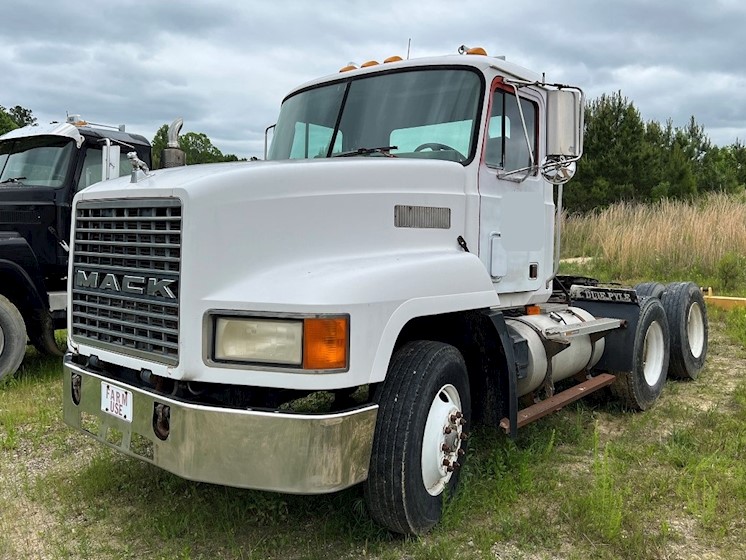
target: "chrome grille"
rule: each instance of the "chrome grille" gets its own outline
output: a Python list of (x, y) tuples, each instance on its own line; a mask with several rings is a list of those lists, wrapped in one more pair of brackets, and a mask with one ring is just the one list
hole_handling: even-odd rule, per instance
[(178, 364), (179, 320), (179, 291), (181, 248), (181, 202), (176, 199), (151, 199), (153, 200), (83, 201), (76, 206), (73, 254), (72, 303), (71, 307), (73, 339), (121, 353), (144, 358), (171, 365)]

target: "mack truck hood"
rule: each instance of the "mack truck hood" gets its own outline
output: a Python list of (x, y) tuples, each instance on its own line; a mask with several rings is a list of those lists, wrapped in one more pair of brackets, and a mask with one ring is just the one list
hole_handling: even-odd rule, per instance
[[(75, 202), (132, 199), (146, 208), (151, 198), (176, 198), (182, 202), (181, 270), (178, 287), (181, 333), (180, 365), (164, 374), (200, 380), (201, 371), (185, 371), (203, 358), (207, 314), (216, 310), (266, 314), (329, 313), (350, 315), (352, 325), (371, 325), (365, 329), (352, 329), (352, 347), (369, 355), (356, 363), (367, 363), (366, 372), (350, 372), (350, 385), (367, 382), (376, 348), (370, 345), (390, 322), (421, 314), (443, 313), (465, 308), (487, 307), (499, 303), (489, 276), (477, 255), (461, 249), (457, 238), (466, 235), (468, 196), (466, 188), (468, 170), (453, 162), (372, 157), (198, 165), (157, 171), (133, 184), (126, 177), (91, 186), (78, 194)], [(255, 384), (272, 385), (283, 381), (276, 373), (252, 378)], [(419, 301), (422, 308), (397, 314), (406, 304), (417, 307)], [(373, 313), (376, 320), (361, 320), (359, 313)], [(317, 387), (332, 381), (310, 380), (306, 382)]]
[[(336, 158), (338, 159), (253, 162), (197, 165), (157, 171), (135, 184), (125, 178), (99, 183), (78, 194), (79, 200), (175, 197), (183, 203), (183, 271), (194, 270), (200, 274), (182, 277), (182, 292), (190, 284), (200, 284), (199, 295), (221, 299), (221, 291), (251, 278), (259, 282), (252, 286), (251, 297), (261, 301), (278, 302), (278, 282), (285, 278), (294, 285), (284, 298), (299, 303), (317, 302), (331, 293), (327, 290), (306, 293), (300, 279), (320, 274), (341, 261), (348, 270), (357, 262), (400, 254), (440, 251), (461, 252), (456, 239), (465, 234), (465, 187), (467, 170), (457, 163), (386, 158)], [(395, 226), (396, 207), (413, 207), (425, 209), (445, 209), (447, 223)]]
[[(156, 171), (134, 184), (125, 177), (97, 184), (81, 192), (77, 200), (177, 197), (183, 201), (183, 266), (190, 266), (192, 259), (198, 259), (213, 295), (219, 294), (221, 288), (236, 282), (237, 269), (243, 268), (252, 276), (260, 276), (277, 269), (302, 268), (310, 274), (329, 263), (402, 253), (441, 250), (460, 251), (456, 239), (465, 232), (466, 168), (452, 162), (411, 160), (390, 158), (339, 158), (335, 159), (229, 163), (198, 165)], [(411, 206), (424, 209), (445, 209), (447, 223), (409, 227), (395, 227), (396, 206)], [(293, 293), (302, 287), (295, 285)]]
[[(58, 262), (66, 263), (66, 257), (59, 247), (57, 236), (66, 236), (68, 232), (51, 233), (62, 227), (62, 222), (58, 222), (58, 209), (67, 203), (62, 200), (61, 191), (49, 187), (17, 186), (12, 183), (0, 185), (0, 232), (15, 232), (26, 240), (45, 272), (50, 272), (49, 267), (56, 267)], [(69, 214), (65, 214), (65, 220), (69, 222)]]
[(16, 186), (12, 183), (4, 185), (0, 185), (0, 229), (5, 229), (19, 223), (26, 225), (40, 223), (39, 208), (44, 207), (51, 207), (54, 217), (54, 206), (58, 200), (58, 196), (55, 190), (48, 187)]

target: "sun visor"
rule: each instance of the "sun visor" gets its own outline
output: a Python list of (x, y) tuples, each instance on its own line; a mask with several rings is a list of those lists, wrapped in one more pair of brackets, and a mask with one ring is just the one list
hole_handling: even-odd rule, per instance
[(10, 131), (5, 134), (0, 136), (0, 140), (13, 139), (37, 136), (59, 136), (71, 138), (75, 141), (78, 148), (82, 145), (84, 139), (75, 126), (65, 123), (51, 123), (47, 125), (33, 125), (27, 126)]

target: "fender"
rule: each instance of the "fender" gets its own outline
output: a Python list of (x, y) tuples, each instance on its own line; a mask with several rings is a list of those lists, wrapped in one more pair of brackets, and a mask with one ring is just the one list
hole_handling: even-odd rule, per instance
[[(386, 374), (391, 355), (402, 328), (414, 318), (462, 311), (488, 308), (500, 304), (484, 265), (477, 256), (456, 249), (401, 253), (313, 263), (313, 267), (292, 265), (262, 271), (211, 294), (190, 314), (203, 316), (211, 310), (224, 309), (272, 314), (350, 314), (350, 370), (346, 373), (327, 375), (305, 375), (252, 371), (252, 385), (285, 387), (289, 383), (304, 389), (328, 389), (361, 385), (382, 380)], [(221, 371), (212, 364), (209, 380), (220, 382), (235, 382), (235, 374), (229, 370)], [(189, 362), (188, 352), (200, 352), (199, 344), (184, 344), (184, 362)], [(202, 355), (198, 354), (193, 358), (202, 360)]]
[[(325, 307), (324, 312), (355, 304), (395, 303), (397, 307), (408, 300), (473, 293), (489, 292), (492, 306), (500, 303), (484, 265), (474, 253), (467, 253), (456, 247), (454, 237), (454, 249), (441, 249), (417, 252), (413, 251), (299, 262), (254, 271), (207, 295), (205, 299), (222, 305), (239, 303), (243, 307), (265, 310), (273, 307), (310, 308)], [(444, 309), (434, 310), (431, 314), (443, 313)]]
[[(22, 292), (25, 297), (25, 303), (34, 310), (48, 310), (48, 300), (43, 278), (35, 254), (25, 239), (16, 233), (9, 233), (0, 233), (0, 277), (8, 277), (10, 281), (24, 287)], [(10, 292), (16, 292), (21, 291), (11, 287)]]

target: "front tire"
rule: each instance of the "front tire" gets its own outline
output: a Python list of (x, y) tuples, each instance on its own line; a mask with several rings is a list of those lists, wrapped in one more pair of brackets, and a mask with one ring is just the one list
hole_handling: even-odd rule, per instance
[(660, 395), (666, 380), (669, 362), (670, 346), (669, 329), (665, 311), (659, 299), (652, 297), (641, 299), (639, 316), (633, 344), (633, 366), (632, 371), (618, 374), (612, 390), (623, 402), (627, 407), (642, 411), (646, 410), (653, 405)]
[(378, 388), (374, 397), (379, 406), (368, 478), (364, 486), (365, 499), (371, 516), (375, 521), (394, 532), (409, 535), (422, 534), (432, 528), (441, 518), (444, 498), (452, 496), (457, 486), (460, 469), (466, 454), (466, 428), (472, 417), (467, 369), (461, 353), (452, 345), (431, 341), (415, 341), (406, 344), (394, 354), (386, 379)]
[(15, 373), (19, 367), (24, 357), (26, 348), (27, 337), (25, 323), (21, 314), (15, 305), (5, 297), (0, 294), (0, 379)]

